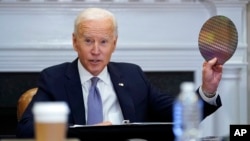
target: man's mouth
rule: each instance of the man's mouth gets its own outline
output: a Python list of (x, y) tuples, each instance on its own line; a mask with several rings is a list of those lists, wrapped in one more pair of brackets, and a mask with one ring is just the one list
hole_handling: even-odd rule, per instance
[(100, 60), (90, 60), (90, 62), (95, 64), (100, 62)]

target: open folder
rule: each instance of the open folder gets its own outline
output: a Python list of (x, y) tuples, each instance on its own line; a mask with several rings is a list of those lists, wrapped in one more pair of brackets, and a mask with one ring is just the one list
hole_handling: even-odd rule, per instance
[(128, 141), (134, 139), (143, 139), (149, 141), (172, 141), (174, 140), (174, 136), (172, 130), (172, 123), (157, 123), (153, 122), (155, 123), (129, 123), (118, 125), (103, 126), (99, 126), (93, 125), (95, 126), (81, 125), (73, 125), (69, 127), (68, 132), (68, 137), (74, 137), (78, 138), (82, 141), (107, 141), (111, 140), (120, 141)]

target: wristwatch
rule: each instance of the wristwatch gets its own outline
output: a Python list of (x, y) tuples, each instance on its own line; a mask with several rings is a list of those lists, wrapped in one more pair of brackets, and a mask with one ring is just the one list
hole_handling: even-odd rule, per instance
[(211, 98), (215, 96), (216, 95), (216, 91), (215, 93), (208, 93), (204, 91), (203, 90), (204, 95), (209, 98)]

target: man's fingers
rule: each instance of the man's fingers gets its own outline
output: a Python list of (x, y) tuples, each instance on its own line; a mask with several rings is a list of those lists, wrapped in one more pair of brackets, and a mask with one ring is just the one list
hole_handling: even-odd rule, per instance
[(216, 65), (212, 67), (213, 69), (214, 70), (218, 72), (221, 72), (223, 68), (222, 65)]
[(104, 122), (96, 124), (97, 125), (104, 126), (111, 125), (113, 124), (109, 121), (104, 121)]

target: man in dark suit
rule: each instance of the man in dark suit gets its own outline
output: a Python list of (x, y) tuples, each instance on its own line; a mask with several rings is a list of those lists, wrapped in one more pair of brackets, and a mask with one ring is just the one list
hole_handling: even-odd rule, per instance
[[(70, 125), (79, 124), (83, 125), (87, 123), (88, 119), (88, 108), (91, 107), (87, 105), (88, 93), (91, 83), (91, 77), (98, 77), (99, 79), (97, 86), (99, 90), (103, 107), (103, 113), (102, 111), (103, 120), (97, 124), (102, 125), (121, 124), (123, 120), (128, 120), (131, 122), (172, 122), (172, 107), (174, 99), (171, 95), (161, 93), (160, 91), (152, 86), (140, 67), (134, 64), (126, 63), (120, 63), (110, 62), (111, 55), (115, 50), (118, 37), (117, 26), (116, 20), (112, 13), (106, 10), (98, 8), (89, 8), (79, 14), (75, 21), (75, 29), (72, 36), (74, 50), (78, 53), (77, 59), (70, 63), (65, 63), (47, 68), (41, 72), (39, 81), (37, 94), (33, 98), (18, 124), (17, 131), (17, 137), (34, 137), (34, 130), (32, 110), (33, 104), (38, 101), (64, 101), (68, 104), (70, 111), (68, 122)], [(222, 65), (216, 65), (217, 58), (215, 58), (207, 62), (204, 62), (203, 69), (202, 85), (197, 89), (197, 93), (204, 102), (204, 107), (203, 112), (204, 118), (214, 112), (222, 105), (217, 90), (222, 74)]]

